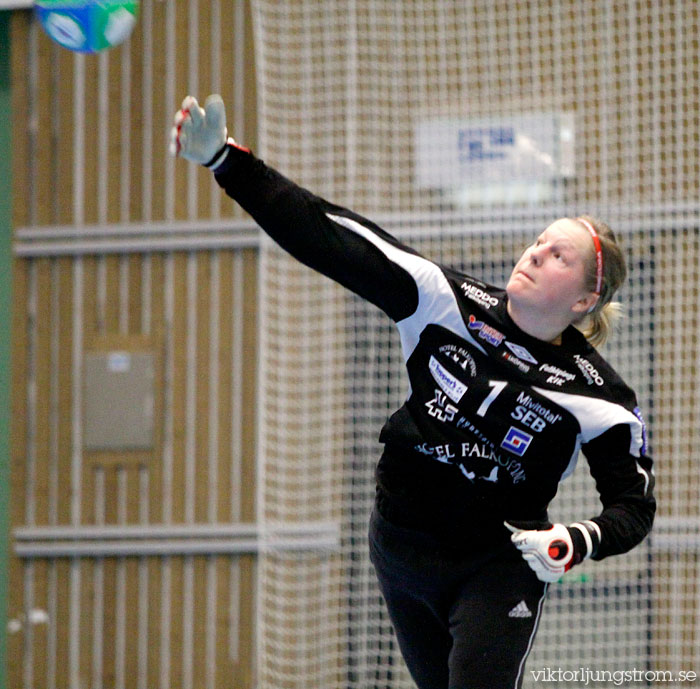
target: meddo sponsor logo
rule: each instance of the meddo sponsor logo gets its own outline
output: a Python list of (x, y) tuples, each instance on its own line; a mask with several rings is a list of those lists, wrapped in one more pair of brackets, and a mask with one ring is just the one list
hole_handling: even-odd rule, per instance
[(461, 287), (466, 297), (474, 301), (488, 310), (493, 306), (495, 306), (499, 303), (498, 299), (490, 295), (486, 292), (475, 285), (463, 282)]
[(604, 380), (595, 367), (586, 359), (577, 354), (574, 355), (574, 359), (587, 381), (588, 385), (592, 385), (594, 383), (599, 386), (604, 386)]

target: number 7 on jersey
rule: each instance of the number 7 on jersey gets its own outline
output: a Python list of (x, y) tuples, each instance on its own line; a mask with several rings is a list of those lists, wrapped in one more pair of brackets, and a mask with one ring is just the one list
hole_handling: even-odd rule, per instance
[(496, 381), (490, 380), (489, 385), (492, 389), (491, 391), (481, 404), (476, 413), (479, 416), (484, 417), (488, 409), (492, 403), (505, 387), (508, 383), (504, 381)]

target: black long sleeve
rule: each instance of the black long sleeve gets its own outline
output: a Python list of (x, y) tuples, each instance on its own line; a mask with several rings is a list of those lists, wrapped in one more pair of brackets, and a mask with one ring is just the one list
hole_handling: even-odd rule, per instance
[(585, 453), (603, 505), (602, 513), (590, 520), (601, 533), (594, 559), (628, 551), (650, 531), (654, 515), (652, 460), (645, 452), (644, 426), (632, 391), (575, 327), (564, 330), (560, 347), (528, 336), (508, 317), (506, 291), (427, 260), (364, 217), (319, 198), (272, 169), (248, 151), (232, 145), (224, 163), (216, 170), (216, 179), (229, 196), (236, 200), (273, 240), (301, 262), (336, 281), (382, 309), (398, 326), (411, 389), (405, 404), (386, 422), (379, 439), (387, 446), (377, 470), (379, 494), (392, 517), (456, 544), (504, 529), (503, 520), (542, 520), (561, 480), (571, 473), (581, 450)]

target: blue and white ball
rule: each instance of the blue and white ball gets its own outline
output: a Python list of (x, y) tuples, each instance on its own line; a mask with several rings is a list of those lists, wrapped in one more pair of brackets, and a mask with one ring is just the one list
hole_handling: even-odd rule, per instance
[(95, 53), (123, 43), (131, 34), (137, 22), (138, 0), (123, 1), (113, 0), (36, 0), (35, 9), (42, 26), (50, 37), (64, 47), (77, 52), (88, 53)]

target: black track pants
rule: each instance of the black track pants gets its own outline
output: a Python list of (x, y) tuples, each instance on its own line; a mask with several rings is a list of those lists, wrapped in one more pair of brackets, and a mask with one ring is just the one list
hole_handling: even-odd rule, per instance
[(370, 553), (404, 659), (419, 689), (513, 689), (521, 687), (526, 658), (531, 648), (543, 606), (547, 585), (539, 581), (517, 550), (508, 542), (487, 551), (456, 552), (434, 544), (427, 536), (388, 523), (375, 508), (370, 523)]

